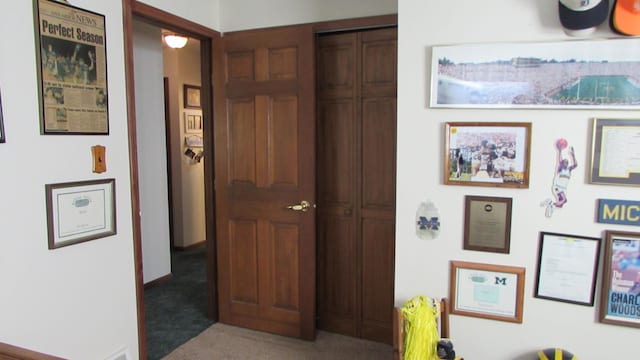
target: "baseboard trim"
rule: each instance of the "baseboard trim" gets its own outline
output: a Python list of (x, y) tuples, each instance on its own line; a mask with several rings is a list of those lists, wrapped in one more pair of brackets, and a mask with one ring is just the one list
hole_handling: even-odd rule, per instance
[(202, 240), (204, 241), (199, 242), (186, 246), (175, 246), (174, 245), (173, 250), (178, 251), (183, 251), (188, 250), (202, 246), (206, 246), (206, 240)]
[(144, 289), (146, 290), (153, 287), (160, 285), (172, 279), (172, 274), (170, 273), (157, 279), (151, 281), (145, 284), (144, 285)]
[(15, 360), (64, 360), (61, 358), (41, 353), (0, 342), (0, 359)]

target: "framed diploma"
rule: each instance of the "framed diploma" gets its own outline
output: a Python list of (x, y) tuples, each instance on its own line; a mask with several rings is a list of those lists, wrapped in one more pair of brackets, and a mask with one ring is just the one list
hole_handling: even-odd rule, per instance
[(594, 119), (593, 126), (592, 152), (590, 178), (590, 183), (617, 185), (640, 186), (640, 120), (616, 119)]
[(35, 8), (36, 45), (38, 69), (41, 122), (41, 133), (47, 135), (51, 134), (104, 135), (109, 134), (108, 105), (107, 66), (105, 16), (70, 5), (65, 2), (48, 0), (33, 0)]
[(511, 219), (512, 199), (508, 198), (473, 196), (465, 196), (465, 203), (464, 242), (464, 249), (482, 251), (502, 253), (510, 253), (510, 239)]
[(522, 323), (523, 313), (523, 300), (525, 273), (525, 268), (458, 261), (451, 261), (450, 272), (450, 313), (475, 317), (518, 323)]
[(531, 129), (531, 123), (465, 122), (446, 123), (444, 184), (456, 185), (521, 188), (529, 188), (529, 168)]
[(49, 250), (116, 234), (115, 201), (115, 179), (98, 180), (51, 184), (45, 185), (46, 197), (48, 240)]
[(604, 263), (603, 267), (599, 317), (601, 322), (606, 323), (634, 327), (640, 327), (640, 233), (634, 232), (624, 232), (607, 230), (605, 234)]
[(601, 239), (597, 238), (541, 232), (539, 242), (537, 277), (535, 297), (589, 306), (593, 306)]

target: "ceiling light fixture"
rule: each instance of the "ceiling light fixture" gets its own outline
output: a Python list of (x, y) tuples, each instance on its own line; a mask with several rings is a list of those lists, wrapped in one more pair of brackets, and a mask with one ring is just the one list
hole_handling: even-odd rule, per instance
[(188, 39), (189, 38), (173, 34), (168, 34), (164, 36), (164, 40), (167, 45), (168, 46), (175, 49), (183, 48), (187, 43)]

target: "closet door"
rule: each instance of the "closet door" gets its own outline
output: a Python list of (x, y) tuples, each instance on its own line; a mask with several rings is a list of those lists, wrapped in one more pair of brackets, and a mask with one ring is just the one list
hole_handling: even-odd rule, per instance
[(319, 38), (317, 49), (318, 75), (317, 151), (318, 245), (318, 305), (319, 327), (325, 330), (378, 341), (391, 342), (394, 270), (395, 228), (396, 78), (397, 29), (384, 29), (326, 35)]

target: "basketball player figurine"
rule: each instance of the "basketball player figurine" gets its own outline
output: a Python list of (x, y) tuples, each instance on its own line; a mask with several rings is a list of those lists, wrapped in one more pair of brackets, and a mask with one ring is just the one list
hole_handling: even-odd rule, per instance
[[(553, 183), (552, 190), (555, 200), (547, 199), (540, 204), (545, 207), (545, 216), (550, 217), (552, 216), (554, 208), (562, 208), (567, 201), (567, 189), (572, 171), (577, 167), (577, 163), (573, 147), (568, 147), (568, 143), (566, 139), (562, 138), (556, 141), (557, 157), (556, 170)], [(563, 152), (568, 148), (568, 158), (563, 156)]]

